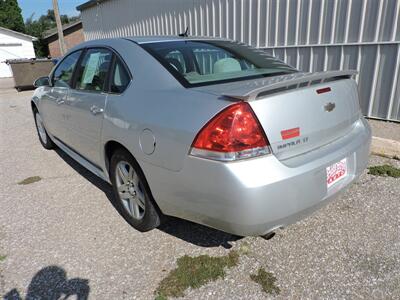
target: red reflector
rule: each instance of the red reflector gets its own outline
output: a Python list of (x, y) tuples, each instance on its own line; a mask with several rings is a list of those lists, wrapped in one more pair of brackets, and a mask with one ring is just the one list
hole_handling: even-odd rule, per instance
[(317, 94), (319, 94), (326, 93), (331, 91), (331, 88), (329, 87), (325, 87), (327, 88), (323, 88), (316, 90)]
[(283, 140), (289, 139), (291, 138), (298, 137), (300, 134), (300, 128), (298, 127), (296, 128), (294, 128), (281, 131), (281, 135)]

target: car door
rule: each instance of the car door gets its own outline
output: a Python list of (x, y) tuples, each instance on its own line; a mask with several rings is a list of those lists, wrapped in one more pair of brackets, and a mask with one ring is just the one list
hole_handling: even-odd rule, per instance
[(64, 141), (67, 133), (65, 124), (67, 120), (66, 108), (65, 104), (67, 100), (72, 82), (73, 73), (82, 51), (80, 50), (67, 55), (51, 74), (50, 82), (50, 86), (46, 87), (46, 91), (43, 95), (40, 102), (40, 112), (42, 115), (46, 128), (52, 135), (61, 140)]
[(111, 50), (104, 48), (89, 48), (84, 53), (74, 76), (74, 88), (70, 92), (67, 103), (69, 117), (67, 126), (69, 131), (67, 145), (87, 160), (96, 165), (100, 165), (100, 141), (103, 116), (107, 95), (105, 91), (108, 80), (108, 75), (113, 55)]

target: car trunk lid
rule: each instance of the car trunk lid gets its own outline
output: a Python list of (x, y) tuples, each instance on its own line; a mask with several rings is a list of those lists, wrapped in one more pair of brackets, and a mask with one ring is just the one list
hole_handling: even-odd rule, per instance
[(350, 78), (357, 73), (353, 71), (331, 71), (316, 73), (297, 73), (258, 80), (225, 84), (208, 87), (203, 91), (218, 94), (223, 97), (237, 101), (248, 101), (259, 120), (267, 136), (273, 152), (278, 159), (283, 160), (311, 151), (329, 143), (349, 133), (360, 116), (357, 87), (356, 82)]

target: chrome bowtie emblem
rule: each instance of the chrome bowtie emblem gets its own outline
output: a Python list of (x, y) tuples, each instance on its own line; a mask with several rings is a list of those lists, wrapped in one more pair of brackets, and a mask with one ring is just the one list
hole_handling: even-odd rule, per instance
[(324, 105), (324, 107), (325, 111), (330, 112), (336, 107), (335, 103), (330, 102)]

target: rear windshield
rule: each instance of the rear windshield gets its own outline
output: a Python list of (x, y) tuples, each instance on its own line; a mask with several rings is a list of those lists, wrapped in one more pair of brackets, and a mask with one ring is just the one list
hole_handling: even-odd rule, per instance
[(274, 76), (296, 72), (298, 71), (291, 67), (262, 51), (239, 43), (227, 41), (201, 41), (191, 40), (189, 41), (174, 41), (149, 43), (141, 44), (142, 47), (152, 55), (179, 81), (186, 87), (190, 87), (207, 85), (258, 78)]

